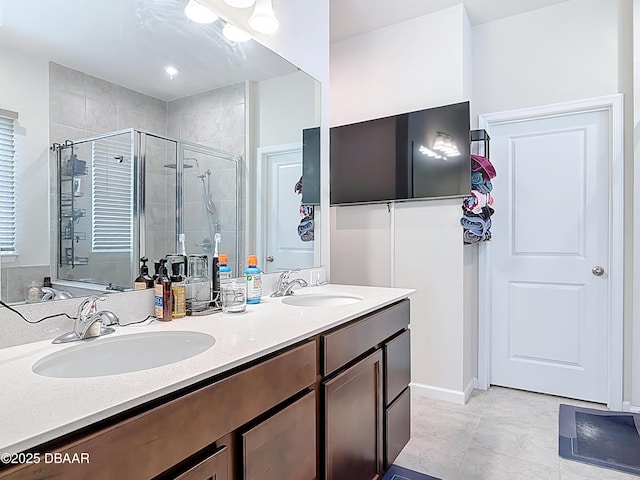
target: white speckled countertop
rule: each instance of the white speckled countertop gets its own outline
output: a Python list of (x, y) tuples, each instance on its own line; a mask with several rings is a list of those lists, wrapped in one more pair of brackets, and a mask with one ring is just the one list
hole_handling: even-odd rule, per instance
[(409, 296), (415, 290), (405, 289), (335, 285), (325, 285), (296, 291), (299, 296), (315, 293), (338, 292), (363, 296), (362, 301), (348, 305), (324, 308), (291, 306), (282, 304), (280, 299), (264, 297), (262, 303), (248, 306), (246, 312), (239, 314), (216, 314), (198, 317), (188, 317), (170, 322), (154, 322), (148, 326), (119, 327), (117, 332), (104, 338), (150, 331), (200, 331), (216, 337), (216, 344), (207, 351), (186, 360), (160, 367), (124, 374), (86, 378), (52, 378), (40, 376), (32, 372), (32, 365), (44, 356), (78, 344), (54, 345), (48, 340), (0, 349), (0, 453), (14, 453), (21, 452), (138, 405), (238, 366)]

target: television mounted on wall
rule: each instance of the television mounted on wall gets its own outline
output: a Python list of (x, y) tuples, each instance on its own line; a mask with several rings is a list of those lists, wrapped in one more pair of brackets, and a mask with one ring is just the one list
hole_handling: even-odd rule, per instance
[(447, 198), (465, 196), (470, 193), (470, 118), (469, 101), (330, 128), (330, 204), (335, 205), (382, 202), (401, 200)]

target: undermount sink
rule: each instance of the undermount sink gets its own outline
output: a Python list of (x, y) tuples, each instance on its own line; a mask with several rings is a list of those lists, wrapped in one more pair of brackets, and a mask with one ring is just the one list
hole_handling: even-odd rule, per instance
[(85, 340), (80, 344), (46, 356), (34, 363), (31, 370), (40, 376), (63, 378), (79, 378), (105, 376), (133, 372), (163, 366), (193, 357), (211, 348), (215, 343), (215, 337), (204, 333), (185, 331), (174, 331), (170, 332), (147, 332), (114, 337)]
[(348, 305), (362, 301), (363, 297), (351, 294), (335, 293), (316, 293), (314, 294), (304, 294), (288, 296), (282, 299), (282, 303), (293, 306), (312, 307), (331, 307)]

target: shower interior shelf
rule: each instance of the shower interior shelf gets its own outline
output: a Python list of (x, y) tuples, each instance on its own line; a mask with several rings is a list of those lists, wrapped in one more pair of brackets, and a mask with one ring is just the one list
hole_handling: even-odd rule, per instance
[[(84, 194), (78, 190), (78, 179), (89, 172), (85, 161), (78, 159), (74, 151), (74, 143), (68, 140), (61, 144), (54, 143), (51, 148), (56, 154), (56, 160), (58, 172), (58, 185), (59, 199), (58, 204), (59, 238), (59, 266), (69, 266), (74, 267), (89, 264), (89, 258), (76, 255), (76, 246), (78, 242), (87, 240), (87, 232), (77, 231), (77, 227), (81, 219), (87, 215), (86, 209), (77, 207), (76, 203)], [(69, 152), (68, 158), (63, 158), (65, 151)]]

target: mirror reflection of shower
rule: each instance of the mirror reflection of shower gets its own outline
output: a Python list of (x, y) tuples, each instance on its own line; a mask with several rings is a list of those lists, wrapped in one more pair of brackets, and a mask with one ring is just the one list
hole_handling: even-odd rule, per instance
[[(212, 198), (211, 183), (211, 179), (212, 171), (208, 169), (202, 172), (197, 158), (193, 157), (184, 158), (183, 167), (185, 169), (194, 168), (194, 163), (197, 170), (197, 178), (200, 179), (202, 186), (202, 193), (201, 198), (207, 214), (206, 214), (209, 233), (209, 236), (203, 239), (202, 242), (195, 245), (202, 247), (203, 251), (208, 254), (212, 253), (213, 245), (212, 240), (215, 234), (221, 232), (222, 228), (222, 224), (217, 211), (216, 206)], [(171, 164), (163, 165), (167, 168), (176, 169), (176, 164)]]

